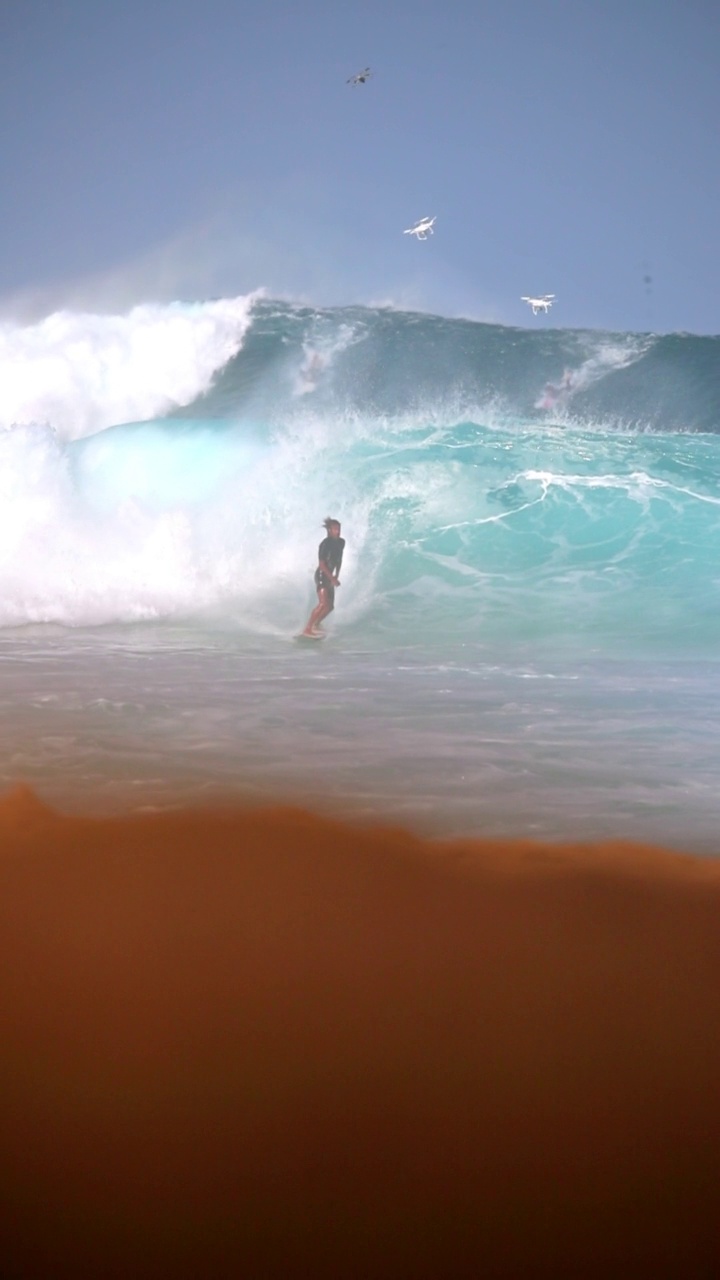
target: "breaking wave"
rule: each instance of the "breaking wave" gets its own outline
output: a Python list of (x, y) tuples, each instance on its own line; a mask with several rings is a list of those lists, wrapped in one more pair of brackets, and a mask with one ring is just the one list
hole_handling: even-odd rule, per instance
[(0, 327), (0, 625), (42, 621), (71, 625), (208, 616), (269, 635), (295, 629), (313, 595), (310, 576), (323, 515), (342, 518), (348, 549), (335, 626), (386, 643), (409, 644), (419, 632), (440, 642), (562, 643), (601, 653), (654, 645), (712, 648), (718, 640), (716, 552), (720, 520), (720, 339), (502, 327), (380, 309), (312, 309), (254, 297), (137, 308), (122, 316), (58, 314), (34, 326)]

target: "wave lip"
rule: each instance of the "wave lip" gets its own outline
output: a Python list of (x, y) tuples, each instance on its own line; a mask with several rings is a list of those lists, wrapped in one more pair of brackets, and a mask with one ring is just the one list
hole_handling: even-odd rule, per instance
[(219, 370), (238, 354), (250, 323), (257, 294), (209, 302), (138, 305), (122, 316), (59, 311), (28, 327), (5, 323), (0, 326), (0, 424), (50, 424), (62, 439), (74, 440), (115, 424), (161, 416), (200, 397)]

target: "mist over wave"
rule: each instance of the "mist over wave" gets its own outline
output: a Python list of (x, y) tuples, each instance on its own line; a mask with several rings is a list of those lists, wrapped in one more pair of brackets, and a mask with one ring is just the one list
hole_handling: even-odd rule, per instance
[(7, 626), (42, 620), (77, 625), (144, 619), (209, 618), (270, 636), (296, 630), (312, 598), (311, 572), (323, 515), (338, 515), (349, 543), (334, 626), (382, 643), (410, 643), (418, 636), (506, 644), (550, 641), (597, 652), (652, 645), (712, 647), (718, 638), (715, 554), (720, 518), (720, 380), (717, 339), (518, 329), (359, 307), (319, 311), (255, 297), (135, 308), (123, 317), (61, 314), (26, 328), (4, 325), (0, 333), (0, 586), (0, 624)]

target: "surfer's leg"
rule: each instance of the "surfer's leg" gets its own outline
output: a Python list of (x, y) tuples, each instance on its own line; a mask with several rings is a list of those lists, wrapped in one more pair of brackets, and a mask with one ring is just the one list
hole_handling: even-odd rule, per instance
[(327, 615), (331, 611), (332, 606), (328, 607), (327, 594), (325, 587), (318, 587), (318, 603), (310, 615), (303, 634), (310, 635), (319, 630), (319, 624)]
[(334, 601), (335, 593), (334, 586), (325, 587), (324, 594), (324, 600), (322, 604), (322, 611), (316, 623), (316, 628), (334, 609)]

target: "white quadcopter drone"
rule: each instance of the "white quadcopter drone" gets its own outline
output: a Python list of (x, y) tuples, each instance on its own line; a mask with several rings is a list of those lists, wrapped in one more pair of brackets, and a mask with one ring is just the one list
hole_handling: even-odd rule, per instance
[(540, 297), (534, 297), (524, 296), (520, 299), (526, 302), (531, 307), (533, 315), (537, 315), (540, 310), (547, 314), (555, 298), (555, 294), (546, 294)]
[(404, 230), (403, 234), (415, 235), (418, 240), (423, 240), (427, 239), (427, 234), (433, 234), (433, 228), (436, 217), (426, 217), (419, 220), (410, 228)]

